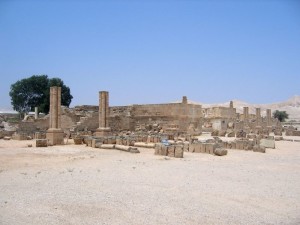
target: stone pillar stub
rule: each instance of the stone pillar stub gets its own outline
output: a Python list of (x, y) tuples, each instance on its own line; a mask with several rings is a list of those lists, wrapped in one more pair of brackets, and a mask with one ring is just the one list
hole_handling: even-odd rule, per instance
[(106, 136), (110, 135), (110, 131), (111, 131), (110, 127), (108, 126), (109, 108), (109, 92), (105, 91), (100, 91), (99, 94), (99, 127), (96, 131), (95, 135), (98, 136)]
[(53, 86), (54, 87), (50, 87), (50, 113), (49, 111), (50, 116), (49, 129), (47, 130), (46, 137), (50, 145), (63, 145), (64, 143), (64, 133), (61, 128), (61, 87)]
[(233, 101), (230, 101), (230, 108), (233, 108)]
[(187, 96), (183, 96), (182, 99), (182, 104), (187, 104), (188, 103)]

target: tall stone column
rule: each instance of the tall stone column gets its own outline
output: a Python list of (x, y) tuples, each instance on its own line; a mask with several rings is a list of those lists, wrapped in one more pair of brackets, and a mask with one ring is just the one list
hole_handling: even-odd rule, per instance
[(261, 133), (262, 131), (262, 126), (263, 126), (261, 114), (261, 108), (256, 108), (256, 128), (255, 126), (257, 134)]
[(109, 135), (111, 130), (109, 126), (108, 126), (109, 108), (109, 92), (105, 91), (100, 91), (99, 94), (99, 127), (96, 131), (95, 135), (98, 136), (107, 136)]
[(230, 101), (230, 106), (228, 107), (233, 108), (233, 101)]
[(266, 117), (267, 125), (268, 127), (272, 126), (272, 122), (271, 109), (267, 109), (266, 113)]
[(248, 122), (249, 118), (249, 108), (247, 107), (243, 107), (244, 121)]
[(50, 87), (50, 115), (49, 128), (47, 131), (46, 137), (48, 140), (49, 144), (54, 145), (63, 145), (64, 143), (64, 133), (61, 128), (61, 87), (53, 86), (54, 87)]
[(261, 126), (261, 121), (262, 123), (261, 116), (261, 109), (260, 108), (256, 108), (256, 121), (257, 125), (256, 123), (257, 126)]

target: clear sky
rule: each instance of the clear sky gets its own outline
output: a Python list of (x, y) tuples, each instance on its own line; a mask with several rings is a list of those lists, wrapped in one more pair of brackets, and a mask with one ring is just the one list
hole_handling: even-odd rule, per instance
[(20, 79), (39, 74), (46, 74), (50, 77), (60, 77), (70, 89), (74, 98), (71, 105), (98, 104), (98, 91), (105, 90), (110, 91), (110, 105), (121, 105), (151, 103), (161, 103), (179, 100), (185, 94), (190, 100), (206, 103), (224, 102), (233, 99), (238, 99), (253, 103), (270, 103), (285, 100), (294, 95), (300, 95), (300, 1), (284, 0), (280, 1), (264, 0), (239, 1), (163, 0), (125, 0), (49, 1), (27, 1), (0, 0), (0, 107), (10, 107), (10, 98), (8, 94), (11, 84)]

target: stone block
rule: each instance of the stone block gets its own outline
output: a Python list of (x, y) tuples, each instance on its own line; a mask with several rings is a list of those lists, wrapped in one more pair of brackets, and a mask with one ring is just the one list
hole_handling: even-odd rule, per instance
[(189, 151), (189, 143), (184, 143), (184, 151), (187, 152)]
[(261, 139), (260, 142), (260, 146), (262, 146), (266, 148), (271, 148), (275, 149), (275, 140), (265, 139)]
[(211, 143), (206, 143), (205, 146), (205, 153), (212, 154), (214, 154), (215, 144)]
[(252, 150), (254, 145), (254, 143), (255, 142), (251, 141), (244, 140), (244, 144), (243, 149), (246, 150)]
[(244, 141), (242, 140), (236, 140), (236, 149), (243, 150), (244, 148)]
[(161, 150), (161, 144), (156, 144), (155, 147), (155, 153), (153, 154), (158, 155), (159, 155)]
[(213, 130), (211, 134), (211, 136), (218, 136), (219, 135), (219, 131), (217, 130)]
[(173, 145), (171, 145), (167, 147), (167, 156), (171, 157), (175, 157), (175, 146)]
[(282, 141), (283, 139), (283, 137), (281, 136), (277, 136), (276, 138), (275, 136), (275, 141)]
[(167, 147), (168, 149), (168, 146), (162, 145), (161, 148), (161, 153), (160, 151), (161, 154), (159, 155), (167, 156), (168, 151)]
[(81, 145), (83, 141), (83, 138), (81, 137), (74, 137), (73, 140), (75, 145)]
[(227, 135), (227, 137), (235, 137), (235, 132), (233, 130), (231, 133), (230, 131)]
[(134, 145), (136, 147), (151, 148), (155, 148), (155, 145), (157, 144), (153, 143), (149, 143), (135, 142)]
[(202, 149), (202, 143), (195, 143), (194, 152), (197, 153), (201, 153)]
[(102, 149), (114, 149), (115, 147), (115, 145), (111, 144), (103, 144), (99, 147)]
[(225, 137), (226, 135), (226, 131), (219, 131), (219, 136), (221, 137)]
[(183, 158), (184, 151), (184, 147), (181, 145), (176, 145), (175, 148), (175, 158)]
[(189, 152), (193, 152), (191, 153), (195, 152), (195, 149), (196, 143), (192, 143), (194, 144), (190, 144), (189, 148)]
[(123, 151), (129, 152), (131, 148), (130, 146), (120, 145), (115, 145), (115, 149)]
[(36, 147), (47, 147), (48, 145), (48, 140), (46, 139), (36, 139)]
[(247, 134), (245, 131), (241, 130), (240, 130), (236, 133), (236, 137), (239, 138), (245, 138)]
[(46, 135), (46, 139), (48, 140), (49, 144), (54, 145), (64, 145), (64, 133), (61, 129), (57, 129), (51, 128), (49, 130), (48, 128)]
[(134, 147), (130, 147), (130, 153), (139, 153), (141, 152), (137, 149), (139, 148)]
[(223, 156), (228, 154), (226, 153), (228, 153), (226, 149), (222, 148), (217, 148), (214, 150), (214, 154), (218, 156)]
[(247, 138), (251, 139), (255, 139), (256, 138), (256, 134), (249, 134), (248, 133)]
[(259, 152), (264, 153), (267, 151), (265, 151), (265, 147), (264, 146), (256, 145), (253, 147), (253, 151), (255, 152)]
[(11, 137), (9, 136), (5, 136), (4, 135), (3, 140), (11, 140)]
[(296, 130), (294, 130), (292, 134), (294, 135), (292, 136), (300, 136), (300, 131)]
[(102, 148), (100, 147), (104, 144), (101, 142), (99, 142), (95, 144), (95, 148)]

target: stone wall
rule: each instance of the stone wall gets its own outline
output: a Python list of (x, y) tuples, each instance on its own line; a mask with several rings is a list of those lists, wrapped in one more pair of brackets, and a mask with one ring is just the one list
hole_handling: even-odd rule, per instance
[(186, 132), (191, 126), (201, 132), (202, 122), (202, 109), (201, 105), (188, 104), (178, 103), (174, 103), (170, 104), (158, 104), (138, 105), (115, 107), (110, 107), (109, 120), (109, 125), (112, 130), (129, 130), (133, 131), (138, 129), (142, 130), (147, 128), (145, 127), (159, 124), (165, 132), (166, 131), (173, 128), (179, 132)]

